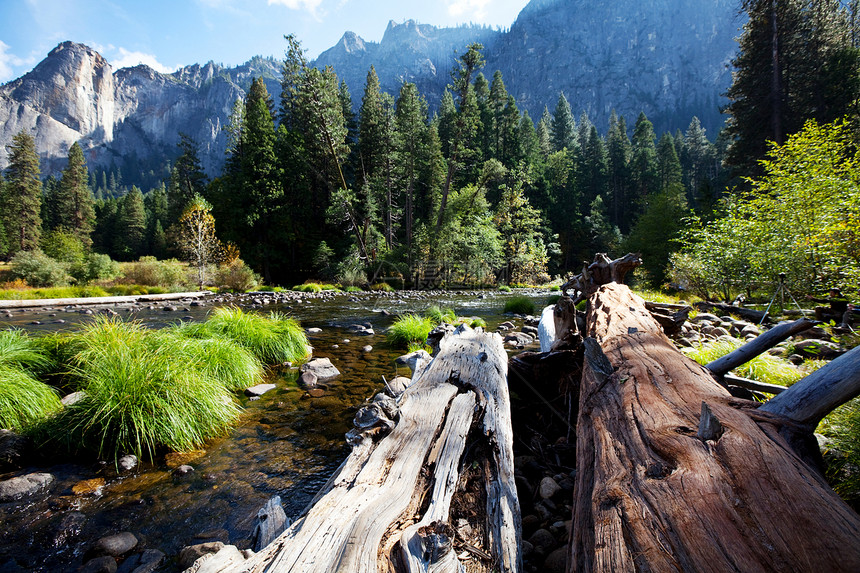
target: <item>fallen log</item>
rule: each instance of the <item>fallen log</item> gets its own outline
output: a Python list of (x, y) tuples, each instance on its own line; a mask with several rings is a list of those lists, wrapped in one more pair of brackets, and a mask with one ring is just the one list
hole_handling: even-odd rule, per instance
[(688, 318), (692, 307), (684, 305), (657, 303), (646, 301), (645, 306), (646, 308), (663, 328), (664, 332), (669, 336), (673, 336), (681, 332), (683, 325)]
[(654, 571), (846, 571), (860, 571), (860, 518), (829, 487), (819, 473), (796, 454), (778, 431), (793, 421), (770, 412), (757, 410), (754, 402), (735, 399), (711, 377), (711, 373), (677, 351), (638, 298), (623, 285), (607, 283), (590, 296), (577, 425), (577, 479), (568, 570), (577, 572)]
[[(515, 488), (509, 399), (506, 381), (507, 357), (500, 336), (461, 328), (440, 341), (440, 353), (422, 369), (397, 402), (387, 397), (364, 406), (356, 416), (356, 428), (347, 435), (354, 449), (305, 514), (271, 544), (239, 566), (221, 571), (266, 572), (334, 571), (353, 572), (398, 571), (459, 571), (461, 551), (469, 551), (469, 570), (515, 572), (522, 569), (519, 503)], [(456, 519), (467, 519), (475, 534), (463, 540), (451, 525)]]
[(797, 321), (783, 323), (778, 325), (745, 344), (736, 350), (706, 365), (707, 369), (717, 376), (722, 376), (737, 367), (747, 362), (781, 342), (800, 332), (807, 330), (817, 323), (813, 321), (803, 318)]
[(758, 324), (769, 318), (768, 312), (762, 311), (758, 311), (743, 307), (730, 305), (725, 303), (703, 302), (698, 302), (693, 306), (700, 310), (718, 309), (726, 313), (733, 314), (745, 320), (751, 321)]

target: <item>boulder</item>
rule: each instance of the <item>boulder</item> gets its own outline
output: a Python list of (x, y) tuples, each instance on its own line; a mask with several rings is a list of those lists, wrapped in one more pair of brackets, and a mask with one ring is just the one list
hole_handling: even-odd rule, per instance
[(79, 573), (117, 573), (117, 564), (115, 559), (110, 556), (103, 556), (88, 560), (79, 570)]
[(185, 547), (179, 552), (178, 565), (184, 569), (191, 567), (201, 556), (209, 554), (215, 554), (225, 547), (225, 543), (219, 542), (214, 542), (204, 543)]
[(164, 553), (156, 549), (148, 549), (143, 552), (130, 557), (123, 561), (119, 568), (117, 569), (117, 573), (151, 573), (159, 567), (166, 557)]
[(399, 397), (409, 386), (412, 382), (411, 379), (403, 376), (397, 376), (387, 382), (386, 389), (386, 393), (395, 398)]
[(561, 547), (551, 552), (544, 561), (543, 570), (547, 573), (564, 573), (567, 569), (567, 557), (568, 551), (567, 547)]
[(542, 499), (549, 499), (556, 495), (562, 489), (552, 477), (544, 477), (541, 481), (538, 490), (539, 494)]
[(299, 378), (299, 383), (302, 387), (307, 388), (316, 388), (318, 381), (317, 375), (311, 371), (306, 371), (302, 372)]
[(407, 365), (413, 373), (422, 369), (432, 358), (429, 353), (424, 350), (418, 350), (399, 357), (395, 359), (395, 363), (399, 365)]
[(705, 321), (712, 322), (721, 322), (721, 318), (711, 313), (701, 313), (691, 318), (690, 321), (697, 324)]
[(82, 400), (86, 396), (85, 392), (81, 391), (76, 391), (78, 392), (73, 392), (65, 396), (61, 399), (62, 404), (66, 407), (68, 407)]
[(301, 372), (313, 372), (317, 377), (320, 382), (332, 379), (340, 375), (340, 371), (332, 364), (329, 358), (313, 358), (301, 366)]
[(25, 475), (16, 477), (0, 482), (0, 503), (17, 500), (22, 498), (31, 496), (47, 488), (55, 479), (53, 475), (48, 473), (32, 473)]

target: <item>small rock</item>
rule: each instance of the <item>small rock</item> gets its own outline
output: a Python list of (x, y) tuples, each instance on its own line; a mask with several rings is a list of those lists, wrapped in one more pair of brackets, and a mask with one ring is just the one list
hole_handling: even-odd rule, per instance
[(102, 557), (97, 557), (88, 561), (79, 569), (79, 573), (116, 573), (117, 569), (117, 564), (115, 559), (110, 556), (100, 556)]
[(701, 323), (705, 321), (712, 322), (721, 322), (721, 319), (717, 316), (711, 313), (701, 313), (690, 319), (691, 322), (696, 323)]
[(530, 534), (538, 529), (541, 522), (540, 518), (538, 516), (533, 514), (530, 514), (523, 517), (522, 522), (522, 528), (524, 535)]
[(78, 392), (73, 392), (65, 396), (61, 399), (62, 404), (67, 407), (71, 406), (81, 400), (86, 396), (85, 392), (81, 391), (76, 391)]
[(528, 541), (534, 545), (536, 549), (541, 547), (545, 551), (555, 546), (556, 541), (552, 534), (547, 530), (542, 528), (535, 531), (530, 537)]
[(530, 542), (526, 541), (522, 541), (522, 545), (521, 545), (523, 557), (528, 558), (532, 554), (534, 550), (534, 546)]
[(184, 476), (194, 471), (194, 468), (189, 465), (186, 464), (178, 466), (173, 472), (173, 475), (180, 477)]
[(335, 378), (341, 374), (339, 370), (332, 364), (329, 358), (314, 358), (301, 366), (301, 372), (313, 372), (317, 377), (318, 381), (323, 382)]
[(104, 478), (92, 478), (94, 479), (83, 480), (77, 483), (72, 487), (72, 491), (75, 495), (82, 496), (91, 495), (96, 496), (100, 496), (103, 492), (104, 487), (106, 483)]
[(318, 378), (316, 374), (312, 371), (306, 371), (301, 373), (299, 380), (300, 385), (305, 388), (315, 388), (318, 382)]
[(252, 387), (245, 389), (245, 394), (248, 396), (254, 396), (258, 397), (261, 396), (267, 392), (276, 388), (276, 384), (259, 384)]
[(204, 555), (218, 553), (225, 545), (221, 542), (211, 542), (184, 547), (179, 553), (178, 564), (182, 569), (186, 569), (192, 566), (196, 560)]
[(567, 560), (568, 550), (565, 546), (560, 548), (556, 549), (549, 554), (545, 560), (543, 565), (545, 573), (565, 573), (567, 566)]
[(134, 469), (138, 466), (139, 462), (138, 458), (135, 455), (129, 454), (123, 456), (118, 460), (118, 464), (119, 468), (123, 471), (130, 471)]
[(151, 573), (159, 567), (166, 557), (164, 553), (156, 549), (147, 549), (141, 553), (126, 559), (117, 570), (117, 573)]
[(370, 345), (366, 345), (362, 347), (361, 351), (364, 353), (368, 353), (372, 351), (373, 349), (374, 348)]
[(827, 360), (832, 359), (838, 356), (842, 353), (838, 344), (829, 341), (818, 339), (808, 339), (794, 343), (794, 349), (795, 353), (806, 358), (822, 359)]
[(804, 361), (804, 357), (797, 354), (791, 354), (787, 359), (788, 361), (794, 365), (801, 365)]
[(313, 327), (311, 328), (307, 328), (306, 331), (309, 334), (318, 334), (322, 332), (322, 329), (317, 327)]
[(325, 390), (317, 387), (318, 388), (310, 388), (307, 392), (310, 397), (315, 398), (319, 398), (325, 395)]
[(552, 477), (544, 477), (541, 481), (538, 489), (540, 497), (546, 501), (556, 495), (562, 489)]
[(177, 307), (175, 306), (167, 306), (163, 307), (163, 309), (164, 312), (173, 312), (177, 311)]
[(118, 558), (132, 551), (138, 545), (138, 540), (135, 535), (129, 532), (123, 532), (105, 537), (98, 540), (95, 548), (100, 554), (107, 555)]
[(397, 376), (392, 379), (387, 381), (386, 392), (393, 397), (398, 397), (408, 388), (411, 383), (411, 379), (403, 376)]
[(25, 475), (16, 477), (0, 482), (0, 502), (5, 502), (12, 501), (31, 496), (47, 488), (55, 479), (53, 475), (48, 473), (32, 473)]

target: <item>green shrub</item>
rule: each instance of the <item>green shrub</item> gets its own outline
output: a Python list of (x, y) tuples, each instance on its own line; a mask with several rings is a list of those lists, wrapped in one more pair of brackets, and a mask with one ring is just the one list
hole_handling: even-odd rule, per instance
[(132, 263), (128, 263), (123, 266), (124, 282), (128, 284), (135, 284), (147, 286), (155, 286), (170, 287), (183, 285), (187, 282), (186, 269), (180, 262), (175, 259), (160, 261), (151, 256), (145, 256)]
[(860, 474), (857, 470), (860, 466), (860, 398), (854, 398), (828, 415), (817, 430), (832, 440), (829, 449), (833, 450), (827, 469), (828, 481), (832, 484), (833, 488), (843, 499), (854, 501), (860, 499)]
[(425, 311), (424, 315), (432, 321), (436, 326), (443, 323), (454, 324), (457, 320), (457, 315), (451, 308), (441, 309), (438, 305), (433, 305)]
[(505, 301), (504, 311), (505, 313), (524, 314), (533, 314), (535, 309), (533, 301), (527, 297), (521, 296), (515, 296)]
[(39, 248), (31, 251), (20, 251), (10, 261), (11, 270), (14, 276), (26, 281), (28, 285), (36, 287), (53, 286), (62, 286), (68, 284), (69, 280), (65, 265), (46, 255)]
[(561, 290), (560, 287), (560, 285), (552, 285), (548, 288), (552, 292), (557, 292)]
[(469, 326), (474, 329), (480, 327), (486, 329), (487, 325), (485, 319), (478, 317), (474, 317), (469, 321)]
[(115, 278), (121, 274), (120, 265), (118, 262), (112, 260), (108, 255), (97, 253), (90, 253), (85, 259), (78, 263), (73, 264), (70, 268), (70, 274), (81, 284), (87, 284), (96, 280), (106, 280)]
[(229, 264), (218, 267), (215, 273), (215, 281), (218, 286), (236, 292), (244, 292), (255, 288), (261, 283), (261, 278), (249, 267), (240, 259), (236, 259)]
[(345, 292), (365, 292), (359, 287), (350, 285), (345, 287)]
[(390, 292), (394, 292), (395, 289), (388, 284), (384, 282), (379, 282), (369, 287), (369, 290), (373, 291)]
[(60, 230), (53, 230), (44, 234), (40, 241), (40, 246), (43, 252), (48, 256), (62, 263), (79, 264), (84, 261), (86, 254), (86, 250), (81, 240), (73, 233)]
[(502, 292), (512, 292), (512, 290), (510, 286), (506, 285), (499, 285), (498, 290)]
[(336, 266), (335, 281), (343, 286), (360, 286), (367, 284), (367, 276), (363, 267), (357, 256), (350, 255)]
[(315, 293), (321, 292), (323, 290), (320, 284), (316, 283), (303, 283), (305, 284), (297, 285), (293, 286), (291, 290), (300, 292)]
[(79, 338), (80, 349), (73, 360), (73, 372), (85, 397), (49, 420), (41, 433), (42, 439), (59, 442), (74, 450), (81, 448), (94, 450), (101, 456), (115, 456), (125, 452), (151, 459), (163, 448), (182, 451), (200, 447), (207, 439), (225, 433), (241, 412), (226, 388), (200, 367), (199, 361), (189, 361), (189, 353), (173, 344), (160, 344), (158, 338), (149, 336), (142, 325), (100, 318), (84, 328)]
[(403, 347), (408, 347), (409, 344), (418, 344), (423, 345), (426, 340), (429, 333), (435, 325), (430, 318), (420, 316), (416, 314), (407, 314), (399, 317), (391, 326), (387, 331), (387, 337), (390, 343), (396, 346)]
[(204, 328), (215, 335), (219, 335), (233, 340), (244, 347), (265, 364), (270, 365), (286, 362), (300, 362), (306, 360), (310, 353), (310, 348), (304, 331), (296, 321), (279, 313), (272, 313), (267, 317), (254, 313), (246, 313), (235, 307), (222, 307), (214, 310), (212, 315), (204, 324)]

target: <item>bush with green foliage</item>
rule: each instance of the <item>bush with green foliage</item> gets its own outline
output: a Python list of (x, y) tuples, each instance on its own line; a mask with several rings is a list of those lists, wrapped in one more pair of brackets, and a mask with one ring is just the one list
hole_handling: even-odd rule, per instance
[(357, 292), (365, 292), (360, 287), (349, 285), (351, 286), (346, 286), (343, 290), (346, 292), (352, 293)]
[(79, 284), (88, 284), (91, 282), (99, 280), (109, 280), (118, 277), (121, 273), (121, 268), (119, 263), (111, 259), (108, 255), (97, 253), (89, 253), (83, 261), (71, 265), (69, 271)]
[(380, 282), (375, 284), (368, 287), (370, 291), (393, 292), (396, 290), (387, 283), (383, 282)]
[(502, 292), (512, 292), (512, 290), (510, 286), (506, 285), (502, 284), (504, 285), (499, 285), (498, 290)]
[(83, 262), (86, 256), (86, 250), (84, 245), (78, 236), (74, 233), (56, 229), (43, 234), (40, 240), (40, 246), (43, 252), (48, 256), (62, 263), (75, 264), (79, 264)]
[(36, 287), (61, 286), (68, 284), (70, 279), (64, 264), (46, 255), (39, 248), (31, 251), (20, 251), (10, 260), (10, 265), (13, 276), (26, 281), (28, 285)]
[(262, 282), (260, 277), (240, 259), (236, 259), (228, 264), (223, 265), (217, 268), (215, 272), (215, 280), (218, 287), (236, 292), (243, 292), (254, 289)]
[(187, 283), (187, 272), (183, 264), (175, 259), (159, 260), (151, 256), (143, 256), (137, 262), (123, 264), (124, 283), (129, 284), (134, 284), (148, 286), (173, 287), (183, 286)]
[(415, 314), (406, 314), (401, 316), (391, 325), (387, 331), (387, 338), (392, 345), (400, 347), (407, 347), (411, 344), (418, 344), (423, 346), (430, 332), (435, 326), (433, 319)]
[(533, 314), (535, 310), (534, 302), (530, 298), (523, 296), (514, 296), (506, 301), (504, 307), (504, 313), (525, 314)]

